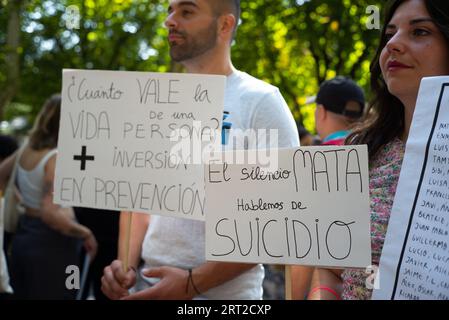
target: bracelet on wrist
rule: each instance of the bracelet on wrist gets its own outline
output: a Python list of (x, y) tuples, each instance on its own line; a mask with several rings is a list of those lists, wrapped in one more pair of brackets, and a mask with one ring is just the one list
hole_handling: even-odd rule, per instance
[(325, 286), (317, 286), (310, 291), (308, 296), (310, 297), (316, 292), (322, 290), (322, 291), (326, 291), (332, 294), (337, 300), (341, 300), (341, 298), (339, 294), (333, 289), (329, 287)]
[(197, 295), (201, 295), (201, 293), (196, 286), (193, 280), (192, 271), (193, 270), (189, 268), (188, 271), (188, 276), (186, 286), (186, 294), (188, 294), (189, 288), (190, 283), (192, 286), (192, 287)]

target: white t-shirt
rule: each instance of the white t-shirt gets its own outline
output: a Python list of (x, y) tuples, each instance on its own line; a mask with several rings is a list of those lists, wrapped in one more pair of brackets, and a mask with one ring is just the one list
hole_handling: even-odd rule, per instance
[[(299, 147), (299, 140), (296, 125), (292, 115), (285, 101), (277, 88), (240, 71), (236, 71), (227, 78), (224, 109), (225, 113), (224, 127), (231, 128), (226, 132), (229, 136), (224, 146), (225, 149), (250, 149), (267, 146), (264, 142), (258, 142), (253, 139), (236, 139), (238, 144), (232, 145), (233, 137), (248, 129), (278, 129), (279, 147)], [(184, 269), (193, 268), (205, 263), (205, 222), (184, 219), (159, 216), (152, 216), (142, 247), (142, 257), (145, 263), (144, 268), (167, 266), (178, 267)], [(264, 274), (263, 265), (257, 265), (252, 269), (229, 281), (204, 293), (198, 298), (223, 300), (228, 299), (262, 299), (263, 290), (262, 285)], [(139, 281), (136, 287), (137, 291), (149, 285), (148, 279)]]

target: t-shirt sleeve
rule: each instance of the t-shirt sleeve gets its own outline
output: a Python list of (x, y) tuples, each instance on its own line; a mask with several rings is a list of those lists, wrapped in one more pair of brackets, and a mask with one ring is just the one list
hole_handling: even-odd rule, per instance
[(250, 146), (251, 149), (256, 148), (262, 149), (265, 148), (292, 148), (300, 146), (298, 131), (292, 114), (287, 104), (278, 89), (276, 89), (271, 92), (265, 93), (258, 103), (254, 110), (251, 127), (257, 130), (257, 139), (252, 142)]

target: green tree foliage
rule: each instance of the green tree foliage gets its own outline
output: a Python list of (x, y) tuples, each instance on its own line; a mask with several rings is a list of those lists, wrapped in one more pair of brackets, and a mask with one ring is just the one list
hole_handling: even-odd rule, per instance
[[(165, 72), (169, 63), (165, 38), (165, 29), (161, 28), (166, 8), (157, 1), (143, 0), (139, 1), (125, 0), (60, 0), (56, 1), (47, 0), (43, 1), (30, 1), (23, 14), (23, 45), (25, 49), (22, 59), (22, 90), (17, 99), (25, 103), (33, 105), (36, 112), (43, 100), (51, 93), (60, 91), (61, 85), (61, 72), (62, 68), (112, 70), (141, 70)], [(75, 28), (71, 25), (72, 19), (67, 13), (69, 5), (79, 9), (79, 28)]]
[[(233, 50), (233, 59), (236, 67), (279, 87), (297, 119), (309, 129), (314, 130), (313, 105), (306, 105), (307, 97), (314, 96), (321, 82), (338, 74), (351, 76), (367, 89), (369, 73), (369, 64), (380, 31), (366, 28), (367, 5), (379, 4), (383, 1), (353, 0), (302, 0), (242, 0), (241, 23)], [(35, 114), (46, 97), (61, 88), (61, 69), (66, 68), (153, 71), (163, 72), (177, 70), (170, 63), (166, 38), (167, 32), (163, 26), (168, 1), (145, 0), (24, 0), (21, 15), (20, 90), (14, 101), (33, 106), (30, 114)], [(5, 26), (8, 18), (5, 7), (0, 6), (0, 70), (3, 70), (5, 52), (1, 49), (5, 43)], [(76, 6), (80, 14), (79, 29), (71, 27), (68, 6)], [(7, 80), (2, 72), (0, 76), (0, 86)], [(1, 4), (6, 5), (10, 0), (0, 0)], [(9, 109), (7, 116), (16, 114)]]
[(22, 49), (20, 45), (21, 10), (24, 2), (23, 0), (11, 0), (7, 2), (5, 0), (0, 9), (0, 16), (9, 17), (4, 21), (6, 28), (0, 37), (0, 41), (2, 44), (0, 52), (0, 103), (0, 120), (5, 106), (9, 104), (16, 95), (19, 89), (20, 83), (20, 71), (19, 66), (20, 54)]
[(314, 105), (306, 105), (307, 98), (315, 95), (319, 85), (323, 81), (338, 75), (351, 76), (368, 90), (370, 58), (373, 56), (380, 30), (368, 30), (366, 23), (369, 17), (365, 9), (370, 5), (380, 5), (381, 1), (349, 0), (304, 1), (290, 0), (255, 0), (253, 1), (242, 1), (242, 22), (234, 52), (234, 59), (239, 67), (280, 87), (296, 119), (304, 124), (309, 130), (314, 131)]

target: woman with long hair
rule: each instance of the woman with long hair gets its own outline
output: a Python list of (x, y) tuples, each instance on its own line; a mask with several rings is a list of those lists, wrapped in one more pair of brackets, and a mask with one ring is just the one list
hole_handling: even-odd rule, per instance
[[(367, 144), (370, 158), (371, 237), (372, 257), (372, 265), (379, 265), (380, 259), (403, 158), (405, 146), (409, 133), (421, 81), (423, 77), (449, 75), (449, 0), (393, 0), (389, 4), (379, 46), (371, 66), (371, 87), (374, 97), (370, 104), (366, 119), (347, 139), (348, 144)], [(362, 270), (346, 269), (342, 271), (317, 268), (314, 274), (309, 299), (371, 299), (372, 291), (366, 287), (367, 274)]]
[[(37, 118), (34, 126), (31, 131), (28, 143), (24, 147), (17, 165), (16, 186), (21, 196), (21, 204), (25, 209), (25, 213), (20, 218), (18, 228), (12, 243), (10, 268), (11, 282), (16, 298), (21, 299), (74, 299), (76, 291), (66, 287), (67, 267), (73, 265), (78, 265), (82, 240), (88, 253), (93, 257), (96, 251), (97, 245), (95, 238), (90, 230), (76, 221), (72, 208), (64, 208), (53, 203), (53, 185), (55, 172), (61, 103), (61, 95), (54, 95), (46, 101)], [(0, 188), (4, 186), (13, 169), (18, 154), (17, 152), (0, 165)]]

